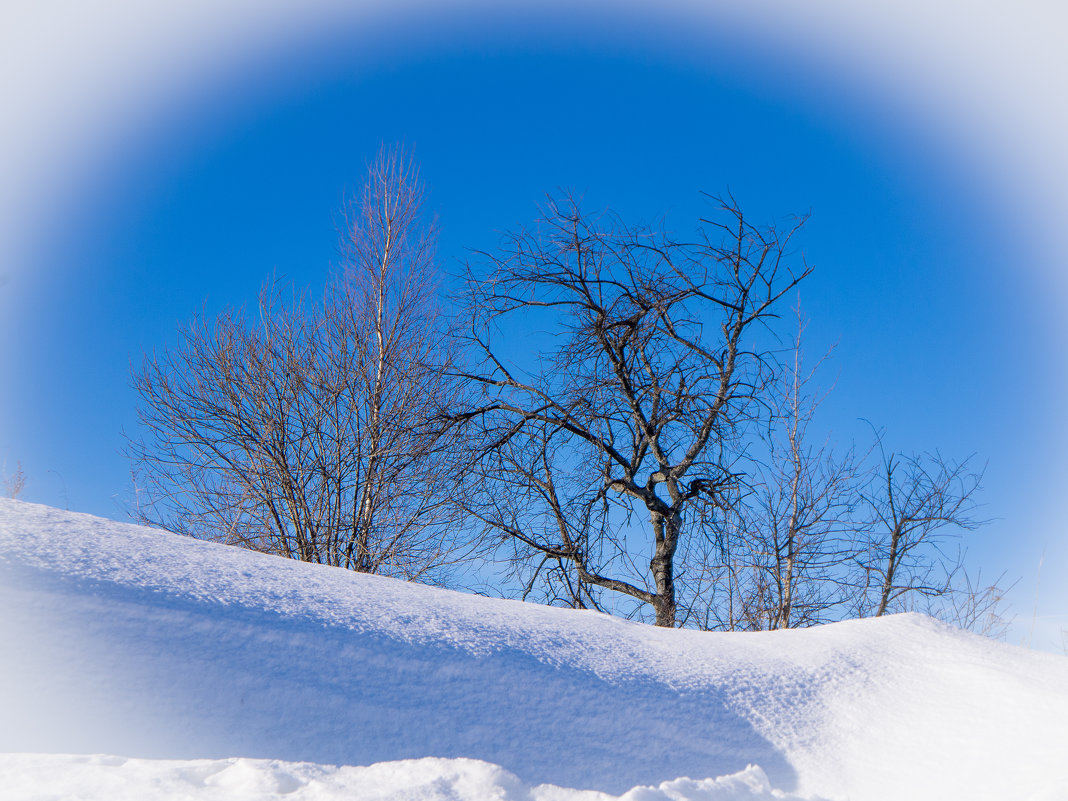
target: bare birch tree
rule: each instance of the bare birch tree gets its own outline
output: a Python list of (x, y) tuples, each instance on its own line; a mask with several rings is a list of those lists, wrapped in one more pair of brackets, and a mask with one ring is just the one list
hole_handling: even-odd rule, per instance
[(274, 287), (263, 291), (256, 320), (230, 310), (209, 323), (195, 322), (181, 332), (178, 347), (145, 360), (133, 383), (141, 398), (142, 437), (129, 442), (139, 494), (137, 512), (142, 519), (182, 533), (219, 540), (302, 560), (409, 578), (429, 578), (454, 556), (447, 495), (451, 474), (442, 455), (449, 449), (445, 434), (431, 424), (435, 411), (446, 403), (449, 385), (440, 367), (448, 362), (437, 323), (434, 233), (421, 219), (422, 189), (413, 163), (396, 150), (383, 151), (371, 168), (364, 190), (349, 210), (343, 242), (344, 265), (332, 278), (324, 300), (316, 304), (300, 294), (287, 301)]
[[(515, 549), (532, 587), (543, 576), (548, 595), (557, 594), (574, 605), (599, 605), (606, 592), (632, 601), (637, 616), (650, 607), (657, 626), (679, 624), (678, 555), (693, 530), (718, 511), (736, 481), (733, 441), (754, 415), (768, 372), (764, 326), (776, 316), (781, 298), (809, 272), (802, 262), (791, 270), (790, 240), (795, 228), (783, 234), (753, 226), (733, 203), (725, 204), (723, 222), (707, 222), (694, 242), (679, 241), (659, 230), (630, 226), (613, 216), (589, 217), (570, 197), (550, 202), (537, 230), (509, 236), (500, 254), (484, 254), (489, 270), (469, 280), (469, 352), (475, 366), (461, 374), (476, 397), (451, 417), (477, 442), (462, 503), (493, 534)], [(498, 346), (492, 334), (503, 327), (513, 338), (534, 337), (545, 326), (551, 348), (531, 365), (514, 360), (515, 344)]]
[(822, 397), (812, 386), (822, 359), (811, 369), (804, 364), (802, 342), (805, 325), (799, 304), (796, 308), (797, 333), (783, 363), (766, 387), (767, 429), (749, 448), (758, 453), (749, 460), (744, 496), (725, 510), (714, 526), (719, 547), (710, 550), (706, 559), (707, 609), (702, 611), (702, 627), (755, 630), (789, 628), (827, 622), (842, 614), (849, 595), (846, 575), (852, 556), (849, 539), (852, 512), (859, 502), (858, 493), (864, 482), (865, 471), (852, 448), (837, 454), (827, 440), (813, 445), (809, 430)]

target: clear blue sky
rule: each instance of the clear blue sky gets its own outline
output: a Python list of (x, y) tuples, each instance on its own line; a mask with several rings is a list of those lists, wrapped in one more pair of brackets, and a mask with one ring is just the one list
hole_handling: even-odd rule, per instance
[[(849, 75), (829, 70), (762, 43), (669, 20), (555, 12), (546, 16), (440, 17), (416, 26), (395, 21), (368, 31), (338, 27), (308, 45), (281, 49), (217, 75), (129, 126), (96, 156), (38, 230), (28, 254), (37, 279), (16, 310), (18, 341), (6, 369), (0, 455), (10, 468), (19, 460), (28, 478), (25, 499), (121, 519), (131, 491), (121, 432), (135, 428), (136, 398), (129, 388), (129, 364), (174, 342), (176, 327), (195, 313), (248, 303), (272, 274), (315, 286), (336, 259), (336, 215), (381, 143), (403, 142), (415, 150), (441, 230), (440, 255), (447, 270), (459, 267), (468, 249), (493, 247), (500, 232), (531, 221), (544, 193), (567, 187), (585, 195), (589, 207), (611, 207), (628, 217), (650, 220), (666, 214), (671, 227), (686, 233), (708, 206), (700, 193), (731, 191), (752, 218), (769, 222), (811, 212), (801, 246), (815, 271), (801, 291), (815, 351), (838, 343), (826, 377), (838, 385), (824, 408), (824, 422), (844, 439), (866, 436), (864, 417), (885, 428), (888, 447), (908, 452), (935, 449), (988, 462), (984, 515), (998, 519), (976, 535), (972, 547), (985, 573), (1022, 579), (1013, 598), (1024, 638), (1030, 626), (1038, 560), (1046, 552), (1044, 582), (1064, 583), (1066, 547), (1053, 507), (1057, 498), (1060, 360), (1056, 312), (1036, 275), (1021, 269), (1031, 237), (1018, 216), (1008, 213), (987, 173), (948, 132)], [(1064, 614), (1066, 593), (1045, 588), (1042, 613)]]

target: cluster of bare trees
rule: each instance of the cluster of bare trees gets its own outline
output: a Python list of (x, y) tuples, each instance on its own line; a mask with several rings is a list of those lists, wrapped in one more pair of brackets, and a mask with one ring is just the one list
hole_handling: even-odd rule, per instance
[(873, 431), (873, 446), (863, 455), (852, 446), (838, 453), (825, 440), (814, 445), (809, 432), (821, 397), (811, 389), (816, 370), (803, 367), (801, 340), (804, 323), (797, 308), (797, 335), (774, 368), (775, 380), (767, 396), (761, 433), (749, 439), (745, 475), (739, 496), (724, 508), (711, 530), (712, 544), (700, 557), (701, 594), (697, 625), (707, 628), (760, 630), (804, 626), (851, 617), (867, 617), (908, 610), (924, 611), (988, 633), (1001, 633), (1004, 622), (999, 611), (1003, 592), (996, 582), (983, 586), (968, 575), (958, 535), (979, 526), (976, 499), (983, 472), (972, 467), (972, 458), (951, 462), (936, 452), (910, 456), (886, 451), (881, 432)]
[(229, 310), (210, 322), (196, 322), (180, 333), (179, 347), (146, 359), (133, 380), (141, 399), (142, 437), (131, 441), (140, 519), (177, 531), (293, 558), (425, 581), (455, 558), (450, 498), (449, 432), (431, 424), (437, 410), (448, 403), (447, 352), (439, 325), (433, 231), (421, 219), (422, 190), (412, 162), (395, 150), (383, 152), (372, 167), (365, 187), (347, 214), (342, 261), (321, 301), (267, 286), (254, 318)]
[(588, 215), (571, 196), (549, 201), (535, 227), (508, 235), (496, 251), (479, 253), (470, 264), (447, 330), (439, 301), (433, 230), (421, 222), (422, 189), (411, 161), (395, 150), (381, 154), (347, 220), (343, 263), (321, 301), (266, 288), (253, 320), (233, 311), (184, 330), (178, 348), (146, 360), (134, 380), (142, 400), (142, 438), (132, 441), (143, 519), (185, 533), (311, 561), (423, 580), (441, 580), (463, 555), (504, 566), (492, 591), (634, 617), (663, 625), (721, 629), (777, 629), (918, 608), (982, 629), (995, 622), (999, 590), (965, 574), (955, 535), (978, 525), (974, 503), (982, 472), (936, 454), (906, 456), (885, 451), (880, 438), (866, 454), (810, 441), (819, 394), (803, 359), (801, 314), (784, 314), (809, 269), (791, 244), (803, 220), (782, 231), (753, 225), (730, 200), (687, 241), (656, 227), (630, 225), (613, 214)]
[[(843, 453), (809, 443), (808, 432), (818, 400), (802, 360), (800, 318), (793, 344), (782, 346), (783, 306), (810, 270), (790, 249), (803, 220), (784, 231), (754, 226), (731, 201), (688, 242), (672, 237), (660, 229), (630, 226), (611, 214), (589, 217), (571, 197), (548, 204), (537, 228), (512, 235), (468, 277), (463, 403), (449, 418), (464, 428), (473, 458), (457, 501), (507, 557), (525, 597), (620, 613), (664, 625), (740, 630), (785, 628), (914, 608), (937, 609), (926, 602), (961, 593), (959, 556), (946, 548), (954, 533), (976, 526), (974, 498), (982, 476), (964, 463), (950, 463), (936, 454), (912, 457), (883, 453), (877, 470), (851, 448)], [(541, 331), (538, 353), (516, 358), (514, 342), (529, 330)]]

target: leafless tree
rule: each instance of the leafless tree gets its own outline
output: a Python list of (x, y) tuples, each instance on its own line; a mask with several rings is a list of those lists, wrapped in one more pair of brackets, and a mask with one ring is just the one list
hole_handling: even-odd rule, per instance
[(16, 463), (15, 471), (9, 474), (4, 470), (0, 471), (2, 477), (3, 491), (5, 496), (12, 499), (17, 499), (25, 487), (26, 481), (26, 477), (21, 465), (21, 463)]
[[(469, 404), (451, 415), (476, 443), (462, 502), (466, 510), (517, 552), (531, 590), (539, 581), (546, 594), (578, 606), (603, 606), (606, 592), (630, 601), (635, 615), (650, 607), (657, 626), (679, 624), (679, 556), (686, 551), (690, 535), (718, 513), (737, 483), (735, 446), (758, 409), (769, 371), (767, 323), (776, 316), (781, 299), (810, 271), (800, 262), (791, 270), (790, 242), (797, 225), (784, 234), (752, 225), (733, 202), (724, 204), (722, 221), (707, 221), (693, 242), (682, 241), (656, 229), (627, 225), (613, 215), (586, 216), (571, 197), (549, 202), (537, 230), (510, 235), (499, 254), (482, 254), (490, 269), (469, 279), (469, 369), (460, 372), (470, 389)], [(516, 356), (520, 338), (544, 350), (532, 364)]]
[(957, 566), (946, 593), (930, 599), (928, 604), (922, 608), (924, 612), (963, 629), (997, 639), (1004, 638), (1013, 619), (1005, 612), (1006, 595), (1014, 585), (1004, 586), (1005, 576), (1004, 572), (990, 583), (985, 583), (981, 570), (975, 571), (974, 579), (964, 564), (964, 554), (956, 559)]
[(810, 369), (803, 363), (802, 338), (806, 324), (797, 305), (797, 334), (766, 392), (767, 429), (750, 447), (758, 452), (750, 459), (744, 496), (725, 510), (713, 527), (718, 547), (706, 550), (703, 575), (707, 576), (700, 625), (706, 628), (762, 630), (807, 626), (837, 618), (848, 595), (844, 572), (851, 555), (847, 535), (865, 470), (852, 449), (837, 454), (826, 440), (817, 445), (811, 444), (809, 430), (822, 396), (812, 388), (816, 372), (826, 357)]
[[(1003, 636), (1006, 630), (1004, 574), (988, 584), (967, 568), (967, 552), (958, 535), (981, 525), (974, 512), (982, 474), (969, 469), (970, 460), (951, 464), (937, 454), (911, 457), (884, 451), (880, 435), (866, 457), (857, 457), (853, 448), (838, 455), (826, 444), (815, 448), (807, 444), (807, 431), (817, 404), (801, 401), (806, 380), (799, 380), (800, 348), (795, 345), (793, 362), (768, 386), (770, 437), (762, 438), (764, 453), (747, 465), (746, 496), (725, 509), (713, 528), (716, 542), (701, 555), (702, 602), (694, 607), (696, 625), (705, 629), (752, 630), (805, 626), (857, 616), (878, 616), (892, 612), (919, 611), (988, 636)], [(882, 457), (877, 470), (866, 464), (875, 451)]]
[(448, 403), (449, 384), (441, 369), (448, 361), (437, 320), (433, 229), (421, 221), (422, 188), (412, 162), (397, 150), (383, 150), (372, 166), (364, 190), (349, 209), (343, 241), (344, 266), (334, 274), (321, 303), (298, 293), (287, 299), (276, 287), (263, 291), (255, 321), (229, 310), (210, 323), (195, 322), (181, 332), (178, 347), (145, 360), (133, 381), (141, 399), (142, 437), (130, 441), (139, 495), (136, 511), (143, 520), (183, 533), (220, 540), (297, 559), (410, 578), (429, 578), (454, 556), (447, 495), (452, 473), (444, 461), (449, 436), (430, 424), (437, 409)]
[(946, 547), (954, 531), (974, 529), (983, 522), (975, 517), (977, 507), (975, 496), (981, 485), (982, 471), (972, 470), (970, 458), (959, 462), (948, 461), (936, 452), (915, 457), (883, 452), (880, 441), (881, 467), (862, 495), (868, 514), (859, 527), (861, 537), (856, 550), (855, 562), (860, 576), (855, 604), (856, 613), (862, 616), (880, 616), (891, 612), (909, 609), (914, 596), (929, 598), (949, 596), (954, 591), (953, 578), (962, 565), (961, 551), (951, 553)]

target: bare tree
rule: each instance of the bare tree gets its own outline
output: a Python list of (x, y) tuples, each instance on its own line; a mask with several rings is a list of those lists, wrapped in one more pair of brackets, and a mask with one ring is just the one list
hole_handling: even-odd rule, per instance
[(1013, 618), (1005, 612), (1006, 595), (1014, 585), (1004, 586), (1005, 576), (1004, 572), (989, 584), (984, 581), (981, 570), (976, 571), (974, 579), (964, 565), (964, 555), (960, 554), (956, 561), (958, 566), (945, 594), (933, 598), (924, 609), (926, 613), (958, 627), (997, 639), (1004, 639)]
[[(451, 414), (477, 443), (462, 503), (467, 511), (514, 549), (531, 588), (541, 580), (547, 594), (577, 605), (602, 606), (605, 592), (630, 600), (637, 615), (650, 606), (657, 626), (675, 626), (679, 622), (678, 557), (690, 533), (716, 514), (737, 482), (735, 444), (754, 417), (769, 373), (765, 325), (776, 315), (780, 299), (809, 272), (805, 265), (789, 270), (791, 229), (783, 235), (751, 225), (734, 203), (725, 203), (723, 223), (707, 221), (695, 242), (680, 241), (659, 230), (630, 226), (613, 216), (588, 217), (570, 197), (549, 203), (538, 230), (511, 235), (499, 255), (483, 254), (490, 271), (470, 278), (468, 302), (472, 368), (462, 372), (474, 395), (468, 406)], [(497, 345), (492, 336), (503, 329), (506, 335), (544, 341), (548, 350), (532, 363), (513, 358), (515, 344)]]
[(179, 347), (146, 360), (133, 379), (141, 400), (142, 437), (130, 442), (139, 494), (137, 513), (143, 520), (183, 533), (215, 539), (294, 558), (409, 578), (428, 578), (453, 557), (446, 491), (452, 474), (440, 456), (449, 449), (445, 434), (430, 424), (435, 411), (447, 402), (449, 387), (440, 367), (448, 362), (436, 321), (434, 231), (421, 222), (422, 188), (413, 164), (396, 150), (382, 152), (371, 168), (365, 188), (348, 212), (343, 267), (333, 277), (322, 303), (297, 294), (287, 301), (276, 288), (263, 291), (255, 323), (230, 310), (210, 323), (196, 322), (180, 333)]
[(880, 469), (862, 495), (869, 516), (859, 526), (861, 536), (855, 559), (860, 576), (855, 606), (859, 616), (878, 616), (907, 609), (913, 596), (931, 598), (949, 596), (953, 591), (953, 578), (962, 565), (962, 552), (950, 553), (945, 547), (952, 531), (975, 529), (982, 522), (975, 517), (976, 505), (974, 497), (981, 485), (982, 472), (970, 469), (971, 458), (958, 462), (947, 461), (938, 452), (911, 457), (883, 451)]
[(12, 499), (17, 499), (25, 487), (26, 481), (26, 477), (21, 465), (17, 461), (14, 472), (7, 474), (6, 469), (1, 471), (3, 490), (5, 496)]
[(700, 623), (703, 627), (758, 630), (807, 626), (837, 618), (848, 595), (843, 572), (851, 557), (847, 535), (864, 471), (852, 448), (837, 454), (826, 440), (814, 446), (808, 432), (822, 397), (810, 387), (825, 355), (813, 368), (805, 367), (801, 342), (806, 325), (799, 304), (796, 308), (797, 333), (783, 363), (766, 388), (767, 429), (752, 445), (744, 496), (725, 510), (713, 527), (719, 547), (706, 551), (706, 604)]

